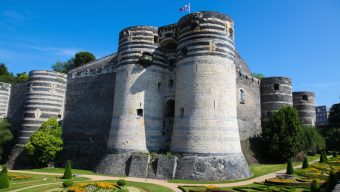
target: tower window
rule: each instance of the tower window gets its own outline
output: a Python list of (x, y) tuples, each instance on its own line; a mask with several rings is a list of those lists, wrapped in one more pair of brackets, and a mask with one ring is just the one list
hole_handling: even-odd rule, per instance
[(229, 35), (232, 39), (233, 37), (234, 33), (233, 35), (233, 29), (231, 28), (229, 28)]
[(181, 50), (181, 52), (182, 56), (186, 56), (187, 54), (187, 47), (183, 47)]
[(278, 84), (274, 84), (274, 90), (276, 90), (276, 91), (280, 89), (280, 85)]
[(304, 101), (308, 101), (308, 96), (306, 95), (302, 95), (302, 100)]
[(181, 118), (182, 117), (184, 116), (184, 108), (181, 108), (180, 111)]
[(143, 109), (137, 109), (137, 116), (139, 117), (143, 117)]
[(161, 83), (159, 82), (157, 86), (158, 89), (162, 88), (161, 87)]
[(240, 89), (240, 93), (239, 98), (240, 96), (240, 102), (241, 104), (245, 104), (245, 93), (243, 89)]
[(61, 119), (61, 115), (60, 113), (57, 117), (60, 119)]
[(172, 79), (170, 79), (168, 85), (169, 88), (173, 88), (174, 82)]
[(159, 39), (157, 35), (154, 35), (154, 43), (158, 43)]

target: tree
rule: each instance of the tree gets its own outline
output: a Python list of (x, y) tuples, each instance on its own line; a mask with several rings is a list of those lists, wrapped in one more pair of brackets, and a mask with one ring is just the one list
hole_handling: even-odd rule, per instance
[(305, 152), (306, 152), (310, 154), (316, 154), (316, 152), (322, 149), (325, 149), (326, 146), (324, 137), (320, 134), (316, 128), (311, 126), (303, 126), (304, 130), (304, 134), (305, 134), (304, 138), (305, 142), (305, 146), (304, 148)]
[(254, 78), (255, 77), (259, 79), (265, 78), (265, 76), (261, 73), (253, 73), (251, 74)]
[(291, 174), (289, 175), (294, 174), (294, 170), (293, 165), (291, 159), (289, 159), (287, 163), (286, 175), (287, 174)]
[(57, 61), (53, 66), (52, 64), (52, 69), (57, 72), (63, 73), (67, 73), (72, 69), (74, 68), (74, 57), (72, 57), (72, 58), (65, 62)]
[(71, 161), (69, 160), (66, 161), (65, 169), (63, 177), (63, 179), (72, 179), (72, 174)]
[(320, 160), (319, 161), (320, 163), (324, 163), (327, 162), (327, 161), (324, 151), (321, 151), (320, 156)]
[(336, 104), (335, 104), (331, 107), (328, 120), (328, 124), (332, 127), (340, 128), (340, 103)]
[(77, 53), (76, 52), (74, 61), (75, 67), (78, 67), (85, 64), (95, 60), (96, 59), (94, 55), (92, 53), (85, 51), (81, 51)]
[(309, 167), (308, 159), (305, 155), (303, 162), (302, 169), (305, 169)]
[(21, 73), (18, 73), (16, 76), (16, 81), (19, 82), (24, 82), (28, 81), (29, 77), (27, 73), (25, 72)]
[(2, 189), (9, 188), (10, 184), (9, 183), (8, 175), (8, 171), (6, 166), (5, 165), (0, 173), (0, 189)]
[(317, 180), (313, 180), (311, 183), (311, 192), (319, 192), (320, 191), (320, 187), (318, 181)]
[(332, 150), (340, 150), (340, 103), (336, 104), (335, 104), (331, 107), (328, 119), (328, 124), (324, 129), (322, 133), (324, 136), (326, 140), (327, 145), (327, 149)]
[(62, 131), (61, 127), (55, 118), (51, 117), (51, 118), (44, 122), (41, 126), (31, 137), (29, 141), (26, 145), (25, 148), (27, 152), (32, 158), (34, 160), (39, 164), (43, 166), (50, 165), (56, 156), (63, 148)]
[(6, 119), (0, 120), (0, 158), (1, 160), (1, 156), (3, 151), (3, 145), (11, 140), (12, 140), (13, 136), (10, 130), (10, 128), (11, 126), (9, 121), (6, 117)]
[(264, 143), (266, 147), (266, 151), (275, 161), (280, 162), (285, 162), (294, 157), (303, 150), (304, 146), (304, 131), (301, 125), (298, 113), (293, 107), (282, 107), (269, 118), (264, 122), (262, 137)]
[(337, 177), (336, 172), (332, 169), (329, 174), (329, 176), (327, 182), (327, 186), (326, 184), (327, 188), (327, 191), (332, 191), (332, 190), (335, 186), (337, 182)]
[(15, 76), (11, 73), (9, 72), (7, 66), (5, 64), (1, 63), (0, 66), (0, 81), (3, 82), (8, 83), (12, 83), (23, 82), (28, 80), (28, 74), (26, 72), (20, 73), (19, 73)]

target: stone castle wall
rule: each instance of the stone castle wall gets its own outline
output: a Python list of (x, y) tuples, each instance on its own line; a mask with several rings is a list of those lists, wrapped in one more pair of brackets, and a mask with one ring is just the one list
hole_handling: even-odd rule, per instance
[(313, 92), (293, 92), (293, 103), (294, 107), (299, 113), (300, 119), (302, 123), (302, 124), (307, 125), (314, 126), (316, 121), (315, 101), (315, 96)]

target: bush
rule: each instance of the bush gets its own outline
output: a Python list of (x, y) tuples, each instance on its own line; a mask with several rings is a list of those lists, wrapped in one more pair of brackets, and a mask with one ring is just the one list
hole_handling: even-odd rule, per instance
[(69, 179), (70, 180), (66, 180), (63, 182), (63, 186), (66, 187), (64, 188), (69, 187), (73, 185), (73, 180)]
[(291, 174), (289, 175), (294, 174), (294, 170), (293, 165), (291, 160), (289, 160), (287, 164), (287, 167), (286, 174)]
[(304, 139), (305, 145), (304, 150), (309, 154), (315, 155), (318, 150), (323, 149), (326, 147), (326, 143), (324, 138), (315, 127), (311, 126), (303, 126), (304, 130)]
[(325, 155), (323, 151), (322, 150), (320, 154), (320, 158), (319, 162), (321, 163), (325, 163), (326, 162)]
[(327, 181), (327, 191), (332, 191), (332, 190), (335, 186), (337, 183), (337, 176), (334, 170), (331, 170)]
[(9, 186), (8, 172), (7, 167), (3, 167), (2, 171), (0, 173), (0, 189), (2, 189), (9, 188), (10, 184)]
[(287, 162), (287, 160), (293, 158), (300, 152), (305, 148), (304, 134), (304, 130), (301, 123), (298, 113), (293, 107), (281, 107), (278, 111), (273, 113), (272, 117), (266, 119), (264, 123), (262, 136), (266, 149), (267, 154), (271, 156), (276, 162)]
[(311, 183), (311, 192), (319, 192), (320, 191), (319, 188), (320, 188), (319, 184), (317, 180), (313, 180)]
[(303, 162), (302, 169), (305, 169), (309, 167), (308, 159), (305, 155)]
[(333, 153), (333, 157), (337, 157), (337, 151), (334, 151)]
[(123, 179), (121, 179), (117, 181), (117, 185), (120, 186), (125, 186), (126, 185), (126, 181)]
[(324, 152), (324, 156), (326, 163), (328, 160), (327, 153), (324, 149), (323, 154)]
[(71, 161), (69, 160), (66, 161), (65, 169), (63, 177), (63, 179), (72, 179), (72, 174)]

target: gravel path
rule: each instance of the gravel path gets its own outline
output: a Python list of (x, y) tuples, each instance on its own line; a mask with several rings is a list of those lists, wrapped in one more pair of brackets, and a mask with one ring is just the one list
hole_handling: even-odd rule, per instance
[[(230, 187), (241, 186), (245, 185), (252, 184), (255, 182), (261, 182), (266, 180), (267, 179), (273, 178), (277, 176), (279, 174), (284, 174), (286, 170), (285, 169), (276, 172), (264, 175), (254, 178), (247, 180), (232, 183), (218, 184), (197, 184), (175, 183), (170, 183), (166, 180), (151, 179), (147, 178), (125, 177), (123, 178), (111, 176), (95, 175), (93, 175), (79, 174), (78, 177), (83, 177), (88, 178), (94, 181), (105, 180), (114, 180), (123, 179), (129, 181), (139, 182), (150, 183), (159, 185), (170, 188), (171, 189), (176, 192), (181, 192), (181, 190), (177, 187), (182, 185), (189, 186), (204, 186), (213, 185), (219, 187)], [(60, 176), (64, 174), (53, 173), (35, 172), (16, 170), (11, 170), (11, 172), (24, 173), (30, 174), (49, 175), (56, 175)], [(42, 184), (15, 190), (12, 191), (14, 192), (39, 186), (49, 185), (47, 184)], [(317, 162), (320, 160), (316, 159), (318, 160), (311, 161), (310, 164), (312, 164)], [(301, 164), (298, 165), (293, 168), (300, 168)], [(54, 183), (49, 183), (52, 184), (56, 184)]]

